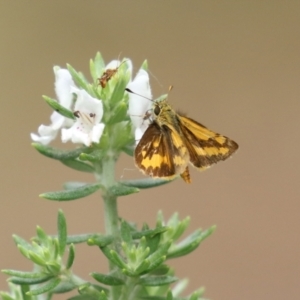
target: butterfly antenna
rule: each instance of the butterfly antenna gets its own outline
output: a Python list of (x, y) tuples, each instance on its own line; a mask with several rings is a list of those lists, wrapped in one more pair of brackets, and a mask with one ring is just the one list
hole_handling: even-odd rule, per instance
[(126, 91), (133, 94), (137, 95), (146, 99), (152, 102), (155, 102), (153, 100), (142, 95), (134, 92), (128, 88), (125, 88), (125, 92)]
[(170, 94), (173, 89), (173, 85), (170, 85), (168, 91), (168, 100), (170, 95)]
[(163, 86), (163, 85), (159, 80), (154, 74), (154, 72), (153, 74), (149, 68), (147, 71), (151, 76), (151, 77), (155, 79), (155, 80), (158, 84), (160, 87), (161, 89)]

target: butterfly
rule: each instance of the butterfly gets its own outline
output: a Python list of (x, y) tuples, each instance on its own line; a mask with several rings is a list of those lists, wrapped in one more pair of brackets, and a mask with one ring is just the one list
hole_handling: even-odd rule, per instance
[[(225, 160), (233, 154), (238, 148), (238, 144), (227, 137), (214, 132), (192, 119), (178, 113), (167, 103), (167, 96), (153, 101), (153, 105), (151, 111), (151, 122), (139, 141), (135, 149), (135, 164), (142, 172), (152, 177), (161, 178), (170, 180), (180, 175), (186, 183), (191, 183), (189, 168), (189, 164), (200, 170), (205, 170), (217, 162)], [(131, 93), (132, 91), (127, 89)]]

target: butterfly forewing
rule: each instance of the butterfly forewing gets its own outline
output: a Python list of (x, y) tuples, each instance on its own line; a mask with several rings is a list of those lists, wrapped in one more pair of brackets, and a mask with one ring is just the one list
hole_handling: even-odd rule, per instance
[(191, 164), (197, 168), (204, 169), (221, 160), (225, 160), (231, 155), (238, 149), (238, 145), (233, 141), (226, 137), (212, 131), (208, 129), (201, 124), (189, 118), (180, 115), (180, 123), (182, 132), (185, 139), (185, 144), (189, 152)]

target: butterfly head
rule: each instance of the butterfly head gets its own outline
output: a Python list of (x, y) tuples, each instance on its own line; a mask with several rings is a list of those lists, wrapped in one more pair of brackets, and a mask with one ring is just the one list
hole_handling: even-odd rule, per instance
[(162, 95), (162, 96), (158, 98), (153, 101), (152, 112), (152, 119), (156, 121), (160, 126), (165, 124), (169, 124), (170, 122), (170, 117), (174, 115), (173, 109), (171, 107), (168, 103), (167, 100), (167, 95)]

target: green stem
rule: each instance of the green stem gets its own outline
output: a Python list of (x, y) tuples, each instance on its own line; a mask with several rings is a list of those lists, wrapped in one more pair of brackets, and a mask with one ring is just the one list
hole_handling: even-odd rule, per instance
[(106, 235), (113, 235), (114, 237), (118, 237), (118, 219), (119, 221), (117, 206), (117, 197), (108, 192), (109, 190), (115, 183), (114, 175), (115, 161), (114, 157), (109, 155), (102, 161), (101, 170), (101, 178), (97, 178), (101, 180), (101, 184), (103, 185), (105, 190), (103, 191), (104, 209), (105, 227)]
[[(119, 219), (117, 205), (117, 197), (109, 192), (109, 189), (115, 184), (114, 173), (115, 163), (115, 159), (113, 155), (109, 155), (105, 158), (104, 158), (101, 164), (98, 168), (96, 176), (97, 180), (101, 182), (104, 188), (102, 196), (104, 201), (104, 211), (105, 227), (105, 231), (106, 235), (112, 235), (114, 238), (114, 244), (113, 246), (114, 250), (118, 252), (117, 241), (119, 237), (119, 225), (118, 227)], [(119, 299), (120, 293), (120, 287), (111, 287), (111, 299), (115, 300)], [(117, 267), (109, 261), (109, 268), (110, 272), (114, 271)]]
[(140, 278), (130, 278), (130, 276), (127, 280), (125, 287), (124, 287), (122, 295), (121, 294), (120, 300), (134, 300), (136, 299), (136, 295), (138, 291), (137, 288), (137, 283), (139, 279)]
[(104, 210), (105, 216), (104, 214), (105, 222), (105, 227), (106, 235), (111, 235), (115, 237), (116, 239), (118, 236), (118, 222), (119, 218), (118, 217), (117, 202), (117, 198), (116, 196), (108, 195), (103, 195), (104, 203)]

